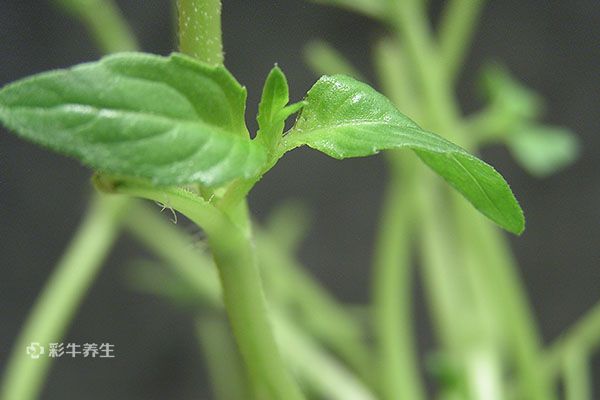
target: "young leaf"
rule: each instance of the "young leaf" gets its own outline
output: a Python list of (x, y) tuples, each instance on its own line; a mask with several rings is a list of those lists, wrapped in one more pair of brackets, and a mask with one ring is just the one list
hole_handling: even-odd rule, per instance
[(207, 66), (185, 56), (176, 54), (166, 57), (137, 53), (123, 53), (105, 58), (98, 62), (83, 64), (67, 70), (61, 70), (40, 74), (9, 85), (0, 90), (0, 121), (22, 137), (61, 153), (72, 156), (95, 169), (118, 175), (146, 178), (158, 185), (172, 185), (190, 183), (199, 183), (209, 186), (217, 186), (240, 177), (249, 178), (259, 173), (266, 159), (264, 147), (250, 140), (244, 121), (246, 92), (225, 68)]
[(285, 119), (278, 118), (278, 113), (289, 103), (289, 90), (287, 80), (282, 70), (276, 65), (270, 72), (265, 82), (259, 107), (257, 118), (259, 129), (257, 137), (270, 149), (278, 143), (284, 128)]
[(489, 218), (511, 232), (520, 233), (524, 227), (524, 220), (522, 212), (511, 190), (501, 175), (490, 166), (452, 143), (432, 133), (425, 131), (397, 110), (389, 100), (367, 85), (345, 76), (324, 76), (309, 91), (306, 99), (307, 103), (292, 130), (284, 139), (281, 151), (284, 152), (304, 144), (335, 158), (361, 157), (375, 154), (381, 150), (401, 148), (409, 148), (415, 151), (423, 161), (461, 193), (479, 210)]
[(567, 129), (555, 127), (537, 126), (523, 126), (514, 132), (507, 138), (510, 151), (521, 166), (534, 176), (543, 177), (551, 174), (570, 164), (577, 158), (579, 150), (579, 144), (576, 136)]
[(299, 111), (305, 103), (297, 103), (287, 106), (289, 99), (289, 89), (286, 77), (281, 69), (276, 65), (270, 72), (266, 80), (263, 90), (258, 112), (257, 119), (259, 127), (259, 131), (257, 135), (258, 140), (263, 143), (269, 151), (274, 151), (279, 143), (285, 126), (285, 120), (291, 115)]

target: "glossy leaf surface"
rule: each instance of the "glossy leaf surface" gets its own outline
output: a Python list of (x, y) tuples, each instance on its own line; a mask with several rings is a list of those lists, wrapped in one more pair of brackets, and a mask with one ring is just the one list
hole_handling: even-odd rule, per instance
[(306, 99), (307, 103), (299, 117), (295, 126), (284, 139), (282, 152), (304, 144), (337, 159), (373, 155), (382, 150), (405, 148), (413, 149), (424, 162), (462, 194), (482, 213), (509, 231), (519, 234), (524, 228), (524, 220), (522, 212), (510, 188), (501, 175), (490, 166), (451, 142), (424, 130), (396, 109), (389, 100), (369, 86), (346, 76), (323, 76), (310, 90)]

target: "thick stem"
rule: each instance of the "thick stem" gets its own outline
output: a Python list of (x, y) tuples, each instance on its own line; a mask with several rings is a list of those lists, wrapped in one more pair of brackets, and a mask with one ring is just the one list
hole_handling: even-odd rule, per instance
[[(265, 387), (273, 399), (299, 400), (304, 398), (282, 360), (271, 329), (253, 242), (251, 238), (250, 222), (246, 213), (232, 213), (228, 215), (206, 202), (200, 197), (184, 189), (176, 188), (162, 189), (138, 180), (114, 179), (104, 176), (95, 176), (96, 187), (102, 190), (131, 195), (156, 201), (166, 201), (170, 206), (184, 214), (205, 231), (220, 277), (225, 307), (240, 351), (256, 387)], [(236, 217), (236, 222), (232, 221), (230, 215)]]
[[(181, 232), (147, 207), (136, 207), (125, 219), (126, 226), (139, 241), (159, 256), (170, 270), (193, 288), (201, 300), (216, 307), (222, 307), (220, 286), (211, 260), (202, 252), (192, 248), (186, 235)], [(273, 310), (271, 315), (278, 342), (287, 361), (297, 372), (299, 378), (317, 395), (335, 400), (371, 400), (375, 398), (362, 383), (336, 359), (288, 321), (282, 313)], [(314, 368), (317, 364), (321, 368)]]
[(303, 399), (302, 395), (289, 373), (280, 356), (272, 331), (267, 312), (266, 302), (262, 288), (262, 283), (258, 268), (254, 246), (250, 238), (241, 230), (232, 224), (224, 224), (216, 231), (209, 235), (209, 242), (221, 279), (225, 306), (239, 347), (250, 373), (256, 381), (262, 383), (273, 399), (290, 400)]
[(0, 397), (4, 400), (31, 400), (38, 396), (52, 359), (45, 355), (36, 360), (31, 358), (25, 354), (26, 346), (34, 341), (47, 348), (49, 343), (60, 342), (67, 327), (115, 240), (119, 230), (119, 221), (128, 202), (123, 197), (110, 198), (103, 196), (95, 199), (76, 235), (40, 295), (14, 347), (13, 353), (7, 364)]
[[(186, 214), (200, 226), (206, 230), (211, 250), (220, 275), (225, 306), (236, 340), (251, 377), (255, 379), (257, 386), (264, 385), (273, 399), (292, 400), (304, 398), (281, 358), (271, 328), (254, 246), (250, 220), (248, 215), (245, 197), (237, 204), (229, 204), (225, 207), (221, 205), (224, 215), (217, 209), (207, 210), (206, 204), (181, 204), (183, 209), (174, 204), (173, 206)], [(221, 24), (221, 0), (178, 0), (180, 51), (211, 65), (223, 65), (223, 58)]]
[(222, 43), (221, 20), (221, 0), (178, 0), (177, 4), (179, 16), (179, 30), (178, 34), (180, 51), (210, 65), (222, 65), (224, 60)]

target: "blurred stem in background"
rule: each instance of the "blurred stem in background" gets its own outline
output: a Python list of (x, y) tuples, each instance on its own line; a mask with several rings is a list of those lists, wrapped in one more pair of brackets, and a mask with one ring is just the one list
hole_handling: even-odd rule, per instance
[[(151, 209), (141, 206), (132, 210), (125, 219), (124, 225), (142, 244), (154, 252), (177, 281), (176, 289), (166, 293), (164, 289), (166, 281), (162, 278), (150, 280), (149, 285), (147, 278), (151, 271), (147, 268), (135, 271), (133, 276), (135, 286), (151, 293), (173, 298), (173, 293), (186, 293), (185, 287), (190, 287), (190, 292), (197, 296), (194, 305), (222, 309), (222, 304), (217, 274), (212, 261), (202, 252), (190, 246), (188, 237), (172, 225), (165, 225), (165, 221)], [(337, 400), (371, 400), (375, 399), (368, 388), (359, 380), (339, 361), (321, 349), (318, 343), (291, 322), (284, 312), (274, 304), (270, 309), (270, 315), (277, 339), (284, 357), (295, 372), (297, 377), (309, 391), (322, 397)], [(269, 276), (272, 265), (265, 263), (263, 268), (265, 275)], [(263, 253), (271, 253), (271, 249), (262, 249)], [(326, 305), (327, 309), (337, 306)], [(280, 257), (276, 252), (271, 256)], [(156, 231), (161, 233), (158, 237)]]
[(123, 17), (116, 3), (111, 0), (53, 0), (56, 4), (84, 24), (99, 49), (105, 54), (127, 51), (134, 51), (138, 49), (137, 41), (131, 29)]
[[(545, 400), (555, 398), (554, 379), (563, 377), (567, 400), (590, 400), (589, 358), (600, 342), (600, 304), (594, 308), (544, 354), (539, 333), (508, 244), (502, 234), (434, 180), (429, 172), (415, 165), (409, 155), (392, 152), (387, 155), (390, 172), (374, 254), (372, 304), (375, 356), (371, 356), (364, 329), (349, 312), (312, 279), (292, 257), (298, 234), (287, 228), (256, 230), (260, 269), (268, 286), (269, 315), (282, 356), (311, 395), (338, 400), (373, 400), (376, 394), (383, 399), (424, 399), (426, 395), (421, 378), (414, 331), (411, 259), (415, 237), (419, 242), (422, 278), (440, 348), (431, 365), (441, 399), (496, 398), (510, 397)], [(117, 238), (124, 210), (131, 210), (123, 222), (132, 234), (159, 257), (177, 281), (172, 287), (159, 279), (145, 281), (146, 289), (170, 298), (180, 296), (189, 287), (199, 312), (197, 333), (204, 347), (217, 398), (248, 399), (265, 397), (263, 383), (250, 381), (231, 342), (220, 299), (221, 291), (214, 265), (204, 253), (190, 249), (189, 239), (154, 212), (130, 200), (96, 195), (75, 237), (36, 302), (6, 366), (0, 394), (3, 400), (32, 400), (38, 396), (52, 359), (33, 360), (25, 356), (25, 346), (32, 342), (60, 341), (107, 253)], [(483, 141), (473, 135), (473, 126), (462, 118), (453, 91), (484, 1), (448, 0), (435, 36), (426, 15), (425, 0), (319, 0), (358, 11), (391, 26), (394, 38), (385, 38), (376, 45), (374, 62), (383, 91), (395, 102), (399, 109), (424, 125), (471, 149)], [(211, 64), (223, 64), (219, 0), (180, 0), (180, 50)], [(82, 20), (103, 52), (135, 50), (137, 43), (115, 4), (109, 0), (56, 0), (60, 5)], [(345, 73), (358, 77), (360, 73), (331, 46), (316, 42), (306, 49), (307, 60), (318, 73)], [(268, 327), (263, 320), (263, 329), (242, 337), (241, 347), (248, 362), (248, 340), (262, 341), (262, 356), (279, 358)], [(251, 264), (249, 283), (235, 273), (228, 278), (230, 291), (240, 292), (261, 286), (255, 258), (242, 257)], [(257, 366), (278, 385), (287, 380), (285, 364), (277, 362)], [(302, 398), (292, 382), (285, 383), (268, 398)], [(245, 204), (233, 212), (248, 233), (250, 224)], [(238, 310), (238, 322), (255, 313), (243, 307)], [(240, 247), (246, 255), (254, 252), (242, 238)], [(252, 300), (265, 311), (264, 298)], [(137, 276), (151, 278), (149, 269)], [(486, 117), (486, 125), (499, 119)], [(293, 220), (284, 214), (283, 221)]]
[[(79, 306), (118, 236), (121, 218), (132, 201), (122, 198), (113, 198), (95, 193), (84, 218), (75, 235), (36, 301), (13, 347), (13, 351), (5, 369), (0, 391), (1, 400), (32, 400), (38, 397), (49, 370), (52, 358), (46, 356), (36, 360), (26, 357), (25, 348), (30, 342), (38, 342), (43, 346), (53, 342), (60, 342), (73, 319)], [(110, 0), (56, 0), (56, 4), (83, 22), (99, 48), (104, 52), (132, 51), (137, 49), (136, 40), (116, 5)]]
[(2, 400), (29, 400), (37, 398), (53, 359), (44, 354), (38, 359), (33, 359), (26, 355), (26, 347), (31, 343), (36, 342), (47, 348), (49, 343), (60, 343), (82, 300), (118, 236), (121, 220), (126, 209), (128, 201), (122, 198), (112, 198), (102, 195), (96, 195), (76, 234), (38, 298), (14, 346), (6, 367), (0, 392)]

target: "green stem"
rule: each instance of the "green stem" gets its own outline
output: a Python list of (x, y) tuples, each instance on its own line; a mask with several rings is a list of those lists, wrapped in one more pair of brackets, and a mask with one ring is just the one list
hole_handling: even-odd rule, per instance
[(176, 188), (161, 189), (140, 181), (124, 179), (113, 179), (103, 176), (96, 176), (95, 183), (99, 189), (148, 199), (165, 203), (184, 214), (205, 231), (220, 276), (225, 307), (240, 351), (256, 387), (265, 387), (273, 400), (286, 399), (292, 400), (303, 399), (302, 394), (283, 363), (270, 326), (265, 299), (250, 230), (245, 227), (251, 226), (246, 213), (236, 213), (238, 220), (233, 222), (230, 217), (198, 196), (184, 189)]
[(542, 367), (543, 363), (542, 344), (533, 313), (529, 305), (515, 264), (504, 238), (498, 231), (473, 210), (469, 210), (465, 217), (472, 229), (472, 246), (480, 251), (481, 266), (485, 264), (488, 282), (492, 283), (490, 296), (495, 296), (497, 303), (496, 312), (501, 318), (510, 349), (513, 354), (519, 377), (519, 386), (524, 396), (534, 399), (554, 399), (550, 381), (545, 375)]
[(422, 179), (417, 189), (420, 221), (419, 227), (420, 241), (420, 250), (422, 262), (424, 284), (436, 331), (443, 346), (453, 352), (460, 350), (460, 330), (468, 316), (464, 314), (457, 314), (453, 311), (461, 309), (461, 298), (463, 291), (459, 283), (463, 281), (462, 276), (456, 276), (456, 256), (452, 250), (452, 246), (450, 242), (448, 224), (439, 200), (440, 194), (435, 188), (432, 173), (420, 167), (418, 171)]
[(292, 256), (281, 249), (276, 239), (272, 235), (265, 232), (258, 232), (256, 237), (261, 269), (269, 285), (269, 294), (274, 294), (275, 302), (287, 306), (294, 311), (297, 321), (304, 329), (327, 347), (331, 349), (366, 381), (371, 383), (373, 376), (370, 355), (367, 348), (363, 343), (364, 333), (362, 328), (343, 306), (335, 299), (311, 276), (304, 269)]
[(263, 383), (273, 399), (289, 400), (302, 399), (302, 394), (289, 374), (281, 358), (271, 330), (254, 248), (249, 237), (236, 226), (228, 224), (223, 224), (218, 231), (209, 236), (209, 243), (220, 274), (225, 306), (230, 319), (233, 331), (243, 356), (251, 373), (257, 381)]
[(600, 302), (590, 310), (572, 327), (557, 340), (549, 349), (545, 364), (547, 373), (551, 379), (555, 377), (560, 370), (565, 358), (571, 350), (576, 349), (580, 352), (590, 354), (600, 347)]
[(592, 380), (590, 374), (590, 368), (587, 355), (579, 348), (571, 348), (565, 356), (563, 365), (564, 373), (565, 400), (588, 400), (592, 399), (592, 394), (591, 390), (592, 386)]
[[(225, 307), (239, 348), (251, 376), (256, 382), (255, 388), (264, 385), (273, 399), (303, 399), (303, 395), (281, 359), (271, 328), (256, 257), (245, 197), (237, 204), (229, 204), (221, 208), (227, 215), (222, 214), (215, 208), (209, 211), (206, 204), (194, 201), (187, 194), (176, 199), (179, 204), (171, 204), (177, 209), (187, 215), (207, 232), (208, 239), (220, 276)], [(178, 0), (180, 51), (211, 65), (223, 65), (223, 58), (221, 24), (221, 0)], [(142, 188), (152, 199), (157, 200), (165, 193), (155, 189), (153, 194), (151, 188)]]
[(450, 82), (454, 82), (464, 62), (466, 53), (470, 45), (471, 40), (485, 2), (485, 0), (451, 0), (447, 4), (442, 17), (439, 29), (439, 35), (440, 51), (441, 57), (447, 78)]
[(375, 396), (359, 381), (336, 359), (328, 356), (310, 337), (303, 335), (281, 314), (274, 312), (275, 329), (279, 343), (286, 349), (284, 355), (288, 357), (289, 363), (295, 370), (302, 371), (298, 377), (321, 398), (336, 400), (375, 400)]
[[(200, 252), (191, 248), (188, 237), (147, 207), (137, 207), (125, 218), (125, 226), (142, 243), (164, 260), (165, 266), (193, 288), (201, 300), (217, 307), (222, 306), (220, 289), (218, 279), (209, 259)], [(297, 372), (299, 378), (316, 393), (322, 396), (336, 400), (371, 400), (375, 397), (338, 361), (332, 357), (316, 343), (285, 319), (285, 315), (274, 310), (271, 314), (278, 342), (287, 361)], [(292, 397), (277, 397), (285, 399)], [(323, 368), (314, 368), (318, 365)]]
[(109, 198), (103, 196), (95, 199), (78, 231), (36, 302), (14, 347), (13, 352), (7, 364), (0, 397), (4, 400), (30, 400), (36, 398), (40, 391), (52, 359), (46, 355), (33, 360), (25, 354), (25, 347), (32, 342), (37, 342), (46, 347), (49, 343), (60, 342), (82, 299), (87, 291), (115, 240), (119, 231), (119, 222), (127, 203), (123, 197)]
[(470, 347), (475, 349), (474, 356), (475, 361), (469, 371), (473, 398), (497, 399), (503, 398), (502, 359), (501, 355), (503, 348), (502, 333), (506, 328), (498, 317), (505, 312), (498, 307), (497, 296), (492, 295), (494, 286), (489, 277), (489, 272), (483, 267), (486, 263), (488, 256), (481, 251), (470, 223), (471, 216), (477, 212), (459, 194), (451, 192), (451, 203), (454, 208), (455, 223), (460, 262), (460, 268), (464, 271), (465, 279), (465, 288), (471, 300), (467, 306), (469, 312), (473, 317), (474, 322), (470, 330)]
[(352, 77), (356, 79), (364, 81), (365, 79), (355, 66), (335, 48), (325, 41), (317, 40), (308, 43), (304, 48), (304, 58), (309, 67), (319, 76), (323, 75), (344, 74)]
[(384, 203), (375, 250), (374, 261), (373, 303), (375, 320), (374, 326), (378, 347), (378, 365), (382, 399), (412, 399), (416, 400), (424, 398), (424, 390), (420, 381), (416, 351), (416, 345), (409, 327), (414, 326), (412, 316), (411, 266), (410, 247), (415, 213), (414, 196), (414, 171), (411, 167), (413, 160), (404, 158), (408, 154), (391, 153), (390, 157), (399, 158), (405, 168), (393, 168)]
[(178, 0), (177, 2), (179, 17), (179, 30), (178, 34), (180, 51), (210, 65), (222, 65), (224, 60), (222, 42), (221, 19), (221, 0)]
[(415, 72), (415, 77), (423, 97), (425, 117), (429, 123), (429, 129), (442, 132), (452, 140), (459, 143), (465, 139), (458, 136), (457, 122), (460, 114), (453, 99), (451, 88), (445, 74), (440, 65), (443, 60), (439, 56), (437, 47), (431, 34), (424, 8), (419, 0), (388, 0), (389, 21), (399, 38), (400, 42), (404, 43), (408, 57), (412, 63), (411, 70)]
[(156, 255), (178, 276), (184, 281), (189, 283), (194, 290), (201, 295), (204, 301), (213, 303), (219, 299), (221, 292), (218, 286), (218, 275), (208, 260), (205, 261), (206, 267), (202, 268), (202, 260), (197, 251), (193, 248), (189, 237), (175, 226), (159, 216), (155, 210), (144, 204), (133, 206), (124, 219), (124, 228), (128, 231), (145, 247), (150, 250)]
[(126, 51), (135, 51), (138, 47), (135, 37), (116, 4), (110, 0), (57, 0), (58, 5), (62, 7), (84, 23), (100, 50), (105, 54)]
[[(434, 44), (428, 31), (426, 19), (415, 0), (391, 2), (394, 8), (396, 18), (393, 22), (400, 36), (405, 38), (414, 70), (418, 71), (419, 83), (424, 95), (424, 104), (429, 112), (428, 119), (431, 129), (446, 133), (451, 139), (460, 143), (467, 147), (471, 145), (467, 137), (461, 133), (460, 116), (452, 97), (451, 88), (437, 56)], [(531, 321), (525, 296), (516, 277), (514, 264), (503, 259), (500, 263), (493, 262), (497, 278), (496, 292), (491, 296), (499, 296), (510, 301), (508, 308), (515, 312), (507, 326), (511, 328), (511, 340), (516, 354), (519, 376), (525, 388), (525, 395), (529, 398), (542, 400), (553, 399), (551, 388), (541, 372), (540, 363), (539, 335)], [(486, 260), (502, 259), (504, 249), (501, 236), (488, 223), (482, 224), (487, 234), (483, 240), (490, 250), (487, 255)]]
[[(103, 261), (116, 239), (119, 229), (119, 219), (129, 203), (123, 198), (112, 199), (105, 196), (94, 196), (86, 213), (85, 218), (36, 302), (15, 345), (12, 355), (7, 364), (1, 387), (0, 396), (3, 400), (27, 400), (36, 398), (48, 373), (52, 360), (48, 357), (32, 360), (25, 357), (24, 348), (29, 342), (36, 341), (44, 345), (50, 342), (60, 342), (79, 305), (97, 273)], [(128, 25), (114, 2), (109, 0), (58, 0), (56, 3), (82, 21), (101, 50), (108, 53), (122, 51), (134, 51), (137, 47), (137, 43)]]
[(196, 330), (207, 364), (208, 370), (211, 380), (214, 396), (216, 400), (245, 399), (251, 400), (255, 397), (252, 394), (240, 356), (236, 351), (235, 343), (231, 335), (225, 316), (221, 313), (218, 314), (205, 316), (198, 318), (196, 325)]

